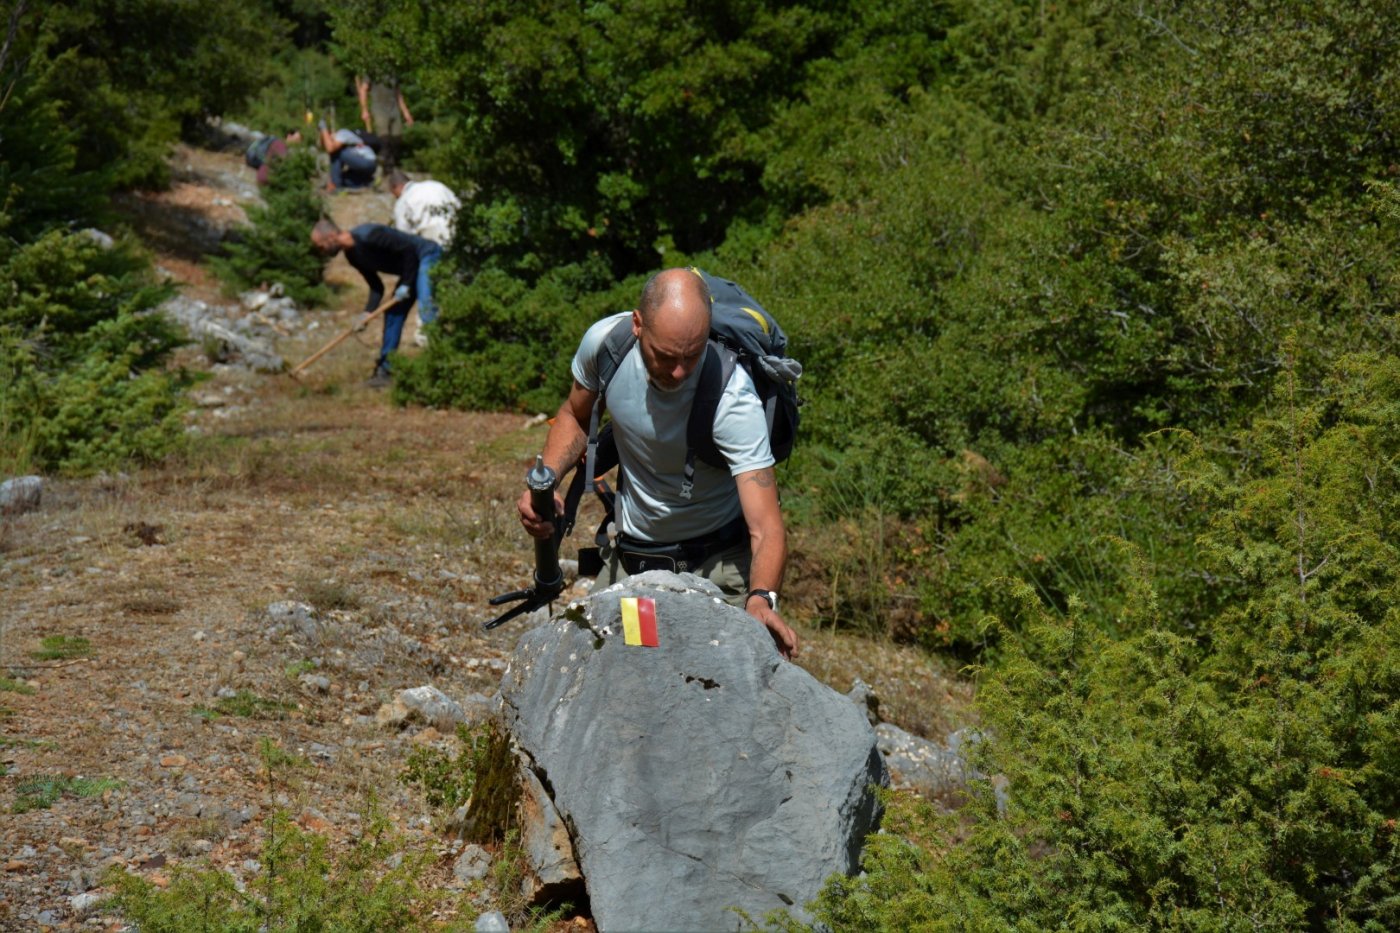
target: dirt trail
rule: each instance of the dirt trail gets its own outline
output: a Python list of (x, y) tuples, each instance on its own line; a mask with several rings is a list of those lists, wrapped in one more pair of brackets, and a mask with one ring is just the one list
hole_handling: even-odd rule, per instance
[[(375, 712), (402, 689), (431, 683), (452, 696), (494, 692), (522, 622), (483, 635), (487, 597), (528, 581), (531, 556), (511, 506), (546, 428), (528, 416), (394, 408), (383, 392), (365, 388), (375, 349), (351, 341), (313, 368), (303, 381), (206, 365), (191, 347), (183, 361), (211, 372), (192, 424), (202, 435), (190, 453), (158, 468), (84, 480), (47, 480), (40, 510), (0, 521), (0, 674), (15, 678), (0, 705), (0, 929), (121, 928), (99, 908), (83, 917), (72, 898), (97, 889), (104, 868), (115, 863), (164, 883), (177, 862), (208, 862), (248, 879), (256, 871), (263, 821), (283, 807), (305, 828), (340, 840), (354, 833), (367, 792), (376, 793), (396, 826), (439, 853), (435, 870), (447, 881), (458, 844), (435, 835), (425, 803), (396, 779), (413, 744), (448, 741), (429, 728), (391, 731), (374, 723)], [(251, 189), (251, 174), (235, 156), (181, 149), (176, 191), (142, 198), (138, 219), (161, 264), (198, 298), (220, 300), (196, 257), (160, 248), (181, 238), (160, 225), (237, 211)], [(958, 691), (915, 654), (877, 645), (862, 646), (801, 629), (809, 647), (804, 663), (841, 690), (858, 674), (886, 693), (905, 691), (937, 700)], [(308, 313), (300, 334), (278, 348), (289, 361), (299, 361), (352, 319), (364, 294), (342, 257), (329, 274), (345, 287), (341, 310)], [(390, 218), (386, 194), (337, 195), (332, 212), (344, 224)], [(266, 613), (270, 604), (288, 599), (320, 607), (316, 625), (280, 624)], [(269, 785), (259, 747), (265, 739), (302, 761)], [(68, 792), (20, 814), (37, 797), (20, 791), (40, 777), (65, 782)], [(70, 648), (87, 641), (88, 656), (41, 661), (33, 655), (57, 636)]]

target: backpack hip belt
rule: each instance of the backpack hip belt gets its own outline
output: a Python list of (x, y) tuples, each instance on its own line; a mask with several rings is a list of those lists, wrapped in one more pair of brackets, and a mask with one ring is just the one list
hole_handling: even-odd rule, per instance
[(696, 571), (713, 555), (734, 548), (748, 540), (748, 527), (741, 514), (714, 532), (681, 542), (669, 544), (650, 542), (624, 534), (618, 534), (617, 547), (622, 564), (630, 575), (648, 570), (663, 569), (678, 572)]

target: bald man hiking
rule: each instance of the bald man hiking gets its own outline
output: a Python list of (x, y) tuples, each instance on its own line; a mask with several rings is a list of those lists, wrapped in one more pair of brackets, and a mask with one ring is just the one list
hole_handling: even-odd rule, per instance
[[(787, 555), (786, 542), (765, 415), (750, 375), (741, 367), (735, 367), (717, 404), (712, 438), (728, 470), (698, 461), (687, 478), (687, 421), (710, 343), (711, 296), (704, 279), (693, 270), (679, 268), (662, 271), (647, 281), (637, 310), (607, 317), (588, 328), (572, 361), (573, 386), (549, 430), (543, 454), (544, 464), (562, 477), (584, 454), (592, 414), (604, 381), (599, 372), (600, 350), (620, 320), (630, 318), (635, 343), (620, 360), (604, 391), (622, 473), (616, 503), (617, 537), (602, 555), (605, 563), (594, 587), (602, 588), (630, 574), (681, 562), (717, 585), (769, 631), (781, 656), (791, 658), (798, 653), (798, 638), (776, 609)], [(548, 538), (555, 529), (532, 509), (528, 489), (517, 504), (523, 526), (535, 538)], [(556, 495), (556, 513), (563, 513), (563, 499)]]

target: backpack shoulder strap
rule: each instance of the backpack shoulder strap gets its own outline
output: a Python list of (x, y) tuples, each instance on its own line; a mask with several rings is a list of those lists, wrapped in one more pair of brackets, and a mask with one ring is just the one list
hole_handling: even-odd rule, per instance
[(605, 472), (616, 465), (616, 448), (609, 431), (600, 431), (601, 416), (606, 404), (607, 388), (625, 356), (630, 352), (636, 341), (630, 316), (621, 319), (610, 330), (600, 346), (595, 358), (599, 382), (597, 397), (590, 416), (585, 457), (581, 468), (576, 469), (574, 478), (565, 499), (565, 513), (562, 520), (565, 535), (571, 532), (575, 522), (577, 509), (584, 490), (593, 484), (599, 472)]
[(714, 442), (713, 429), (719, 402), (737, 364), (737, 354), (729, 348), (711, 339), (708, 345), (687, 423), (687, 449), (681, 491), (682, 498), (690, 499), (694, 484), (695, 462), (697, 458), (717, 466), (724, 462)]
[(596, 475), (599, 426), (602, 412), (606, 405), (606, 394), (608, 386), (625, 356), (630, 352), (636, 341), (630, 317), (624, 317), (610, 330), (599, 349), (596, 359), (599, 382), (597, 397), (590, 418), (585, 464), (586, 474), (585, 482), (591, 482)]

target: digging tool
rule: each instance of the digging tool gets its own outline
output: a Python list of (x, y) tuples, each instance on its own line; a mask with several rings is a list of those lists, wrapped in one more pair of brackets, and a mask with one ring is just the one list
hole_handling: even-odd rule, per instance
[(380, 316), (399, 300), (391, 295), (387, 300), (360, 322), (338, 335), (298, 365), (288, 372), (290, 376), (297, 377), (305, 369), (335, 348), (344, 341), (366, 327), (374, 320)]
[(521, 602), (496, 618), (483, 624), (483, 630), (492, 629), (519, 615), (527, 613), (553, 602), (563, 590), (563, 574), (558, 559), (558, 547), (561, 536), (561, 527), (555, 514), (554, 491), (556, 480), (555, 472), (543, 464), (542, 456), (537, 456), (536, 464), (526, 477), (526, 484), (530, 490), (531, 507), (536, 514), (556, 524), (555, 534), (548, 538), (535, 539), (535, 558), (534, 585), (529, 588), (496, 596), (489, 601), (490, 605), (497, 606), (512, 602)]

